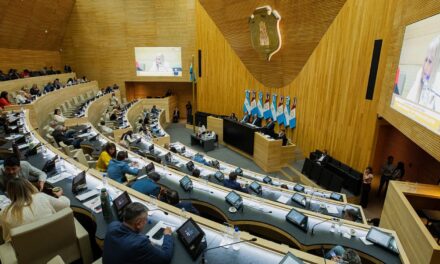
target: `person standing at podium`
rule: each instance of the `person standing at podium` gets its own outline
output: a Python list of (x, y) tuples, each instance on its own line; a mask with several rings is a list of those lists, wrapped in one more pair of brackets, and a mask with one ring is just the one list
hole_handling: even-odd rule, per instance
[(369, 194), (371, 189), (371, 185), (374, 175), (373, 177), (373, 172), (371, 167), (367, 167), (364, 172), (363, 176), (363, 180), (362, 189), (361, 199), (360, 203), (363, 208), (367, 208), (368, 204)]

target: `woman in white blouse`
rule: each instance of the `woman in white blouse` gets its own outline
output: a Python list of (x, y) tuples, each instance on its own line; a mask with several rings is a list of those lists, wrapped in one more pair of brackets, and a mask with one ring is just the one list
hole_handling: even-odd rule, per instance
[(0, 212), (0, 220), (3, 231), (3, 237), (5, 241), (10, 241), (10, 231), (12, 228), (27, 224), (49, 216), (61, 210), (70, 206), (70, 200), (66, 197), (62, 195), (62, 191), (54, 193), (58, 198), (52, 197), (44, 193), (38, 192), (37, 188), (31, 184), (28, 180), (20, 177), (18, 177), (10, 180), (7, 185), (7, 192), (8, 196), (12, 203)]
[(55, 109), (54, 112), (53, 119), (59, 124), (64, 124), (66, 120), (66, 119), (62, 114), (61, 110), (59, 109)]

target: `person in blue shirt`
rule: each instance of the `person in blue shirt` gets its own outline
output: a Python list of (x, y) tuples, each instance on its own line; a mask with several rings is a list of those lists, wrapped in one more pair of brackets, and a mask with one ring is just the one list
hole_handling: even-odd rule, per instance
[(125, 176), (125, 174), (137, 175), (139, 173), (139, 169), (135, 168), (129, 166), (128, 162), (126, 161), (127, 155), (127, 153), (123, 151), (119, 151), (117, 154), (116, 160), (114, 159), (110, 160), (107, 170), (108, 177), (118, 182), (122, 183), (126, 181), (127, 180)]
[(247, 189), (242, 187), (240, 183), (238, 181), (237, 183), (237, 178), (238, 174), (234, 171), (232, 171), (229, 175), (229, 179), (225, 179), (223, 183), (225, 187), (235, 190), (247, 193)]
[(124, 211), (123, 222), (115, 221), (108, 225), (104, 243), (102, 262), (106, 264), (118, 264), (122, 263), (127, 264), (143, 263), (154, 264), (166, 264), (170, 263), (173, 255), (174, 243), (172, 235), (172, 231), (169, 227), (165, 228), (163, 242), (161, 247), (154, 246), (149, 239), (143, 232), (148, 218), (148, 208), (141, 203), (135, 202), (126, 206)]
[(160, 192), (160, 186), (156, 183), (160, 180), (160, 176), (161, 175), (156, 172), (152, 171), (153, 172), (148, 173), (148, 178), (144, 178), (136, 180), (136, 181), (131, 184), (131, 188), (146, 195), (151, 196), (158, 197)]
[(198, 215), (200, 215), (200, 212), (193, 206), (191, 202), (181, 202), (177, 191), (168, 189), (163, 190), (160, 195), (160, 200), (176, 207), (181, 209), (185, 209), (185, 211)]

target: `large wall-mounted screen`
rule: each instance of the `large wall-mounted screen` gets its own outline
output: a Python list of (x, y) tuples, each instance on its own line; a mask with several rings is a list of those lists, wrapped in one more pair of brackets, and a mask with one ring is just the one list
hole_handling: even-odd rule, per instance
[(137, 76), (164, 76), (177, 77), (182, 76), (181, 49), (180, 47), (135, 47), (136, 70)]
[(391, 103), (391, 107), (396, 110), (440, 135), (440, 14), (439, 14), (406, 26), (400, 59), (394, 86), (394, 91)]

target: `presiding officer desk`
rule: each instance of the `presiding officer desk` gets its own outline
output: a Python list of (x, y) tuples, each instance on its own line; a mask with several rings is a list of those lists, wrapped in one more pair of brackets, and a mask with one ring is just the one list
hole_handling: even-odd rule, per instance
[[(95, 236), (98, 243), (102, 246), (107, 226), (111, 220), (105, 220), (102, 213), (97, 213), (76, 199), (71, 189), (72, 177), (85, 170), (86, 174), (87, 186), (89, 190), (102, 188), (102, 177), (100, 172), (87, 168), (64, 154), (46, 142), (39, 134), (31, 131), (35, 130), (30, 123), (29, 112), (26, 110), (26, 130), (31, 132), (33, 142), (43, 144), (41, 152), (29, 157), (28, 161), (38, 168), (42, 168), (46, 162), (56, 155), (60, 157), (55, 166), (56, 173), (48, 173), (47, 182), (54, 186), (62, 187), (65, 195), (71, 200), (71, 206), (74, 211), (88, 216), (95, 222), (96, 226)], [(158, 221), (162, 221), (174, 229), (180, 226), (188, 217), (192, 217), (201, 227), (206, 234), (208, 247), (219, 246), (223, 236), (224, 226), (201, 217), (187, 213), (182, 214), (181, 210), (137, 192), (124, 185), (108, 179), (107, 189), (113, 199), (126, 190), (133, 201), (140, 202), (146, 205), (151, 211), (149, 215), (149, 221), (143, 232), (147, 233)], [(322, 258), (259, 238), (256, 242), (242, 244), (239, 251), (222, 248), (206, 252), (206, 258), (209, 263), (223, 263), (227, 262), (234, 263), (279, 263), (285, 253), (289, 251), (307, 263), (324, 263)], [(174, 234), (175, 242), (174, 253), (172, 263), (200, 263), (200, 257), (194, 262)], [(241, 232), (241, 239), (246, 240), (255, 237), (245, 232)], [(156, 163), (157, 172), (162, 173), (169, 170)], [(93, 208), (99, 204), (88, 205)], [(130, 153), (131, 158), (138, 159)], [(111, 218), (115, 221), (115, 215)], [(169, 177), (174, 177), (172, 173)]]
[[(308, 232), (304, 231), (298, 227), (286, 221), (286, 216), (292, 208), (291, 206), (259, 198), (250, 194), (240, 193), (244, 202), (243, 210), (236, 213), (229, 213), (229, 206), (225, 201), (225, 197), (231, 190), (200, 178), (190, 177), (194, 187), (191, 192), (185, 192), (181, 187), (179, 182), (186, 174), (166, 167), (154, 162), (157, 173), (161, 174), (161, 178), (158, 183), (164, 187), (178, 191), (181, 199), (191, 201), (215, 213), (230, 223), (239, 226), (243, 229), (266, 236), (269, 234), (271, 240), (276, 240), (293, 245), (303, 250), (318, 249), (322, 246), (329, 248), (335, 245), (341, 245), (346, 248), (354, 248), (362, 257), (367, 258), (376, 263), (409, 263), (402, 247), (394, 231), (385, 230), (395, 237), (396, 244), (400, 254), (395, 254), (375, 244), (367, 245), (360, 239), (365, 237), (370, 228), (368, 225), (349, 221), (341, 221), (341, 233), (331, 231), (331, 217), (299, 208), (297, 210), (308, 217)], [(137, 161), (140, 169), (151, 162), (128, 150), (129, 158)], [(352, 228), (357, 235), (351, 237), (347, 235)], [(314, 235), (311, 234), (311, 229), (315, 225)]]

